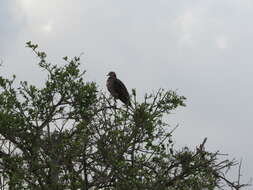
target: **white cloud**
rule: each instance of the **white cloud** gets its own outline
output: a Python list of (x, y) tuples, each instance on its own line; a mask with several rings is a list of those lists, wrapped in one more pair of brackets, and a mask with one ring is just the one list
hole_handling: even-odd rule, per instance
[(50, 33), (53, 29), (53, 23), (49, 21), (49, 22), (43, 25), (42, 26), (41, 28), (43, 32), (47, 34)]
[(190, 33), (185, 33), (183, 34), (182, 34), (179, 40), (178, 45), (180, 47), (184, 46), (188, 47), (192, 47), (194, 43), (193, 39), (192, 38), (192, 34)]
[(228, 46), (228, 37), (223, 35), (216, 38), (216, 44), (219, 49), (226, 49)]
[(199, 24), (199, 20), (197, 14), (196, 15), (196, 10), (192, 9), (186, 9), (182, 14), (177, 17), (175, 21), (175, 25), (178, 31), (177, 31), (179, 36), (178, 43), (179, 47), (185, 46), (187, 47), (191, 47), (194, 45), (195, 41), (193, 37), (196, 32), (196, 28), (197, 28)]
[(19, 3), (20, 7), (25, 10), (28, 11), (33, 9), (31, 8), (35, 8), (32, 6), (34, 6), (36, 2), (36, 0), (19, 0), (15, 2)]
[(25, 21), (23, 26), (23, 34), (28, 35), (32, 37), (33, 35), (38, 36), (42, 34), (48, 34), (53, 31), (57, 33), (57, 35), (62, 34), (63, 28), (69, 30), (74, 23), (79, 22), (80, 15), (82, 10), (81, 1), (75, 1), (75, 4), (71, 1), (53, 0), (55, 1), (47, 0), (42, 1), (38, 0), (17, 0), (12, 2), (12, 14), (14, 18), (18, 23), (21, 17)]
[(190, 32), (192, 30), (193, 26), (196, 22), (196, 19), (193, 14), (192, 10), (186, 10), (183, 14), (177, 17), (176, 22), (180, 27), (183, 32)]

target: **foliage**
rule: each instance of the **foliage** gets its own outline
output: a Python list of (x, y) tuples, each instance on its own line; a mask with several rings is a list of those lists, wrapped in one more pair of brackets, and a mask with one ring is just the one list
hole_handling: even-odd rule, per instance
[(46, 54), (37, 50), (38, 46), (28, 42), (27, 46), (32, 49), (39, 58), (39, 65), (48, 75), (44, 87), (40, 88), (22, 81), (18, 88), (14, 88), (15, 76), (11, 79), (0, 78), (0, 132), (1, 142), (0, 151), (1, 189), (33, 189), (42, 190), (46, 189), (119, 190), (137, 189), (142, 190), (154, 189), (165, 190), (200, 190), (205, 188), (211, 190), (224, 184), (238, 190), (244, 186), (226, 179), (224, 171), (234, 165), (236, 161), (221, 160), (219, 152), (212, 153), (205, 150), (206, 138), (194, 151), (186, 147), (181, 150), (175, 150), (172, 138), (173, 130), (166, 122), (165, 117), (180, 106), (184, 106), (185, 97), (179, 95), (173, 91), (159, 90), (156, 94), (145, 95), (144, 102), (140, 103), (136, 100), (136, 91), (132, 92), (133, 107), (120, 106), (114, 103), (113, 98), (108, 98), (99, 91), (95, 83), (84, 81), (83, 76), (85, 72), (80, 72), (80, 58), (75, 56), (72, 60), (65, 56), (66, 65), (60, 66), (49, 64), (46, 60)]

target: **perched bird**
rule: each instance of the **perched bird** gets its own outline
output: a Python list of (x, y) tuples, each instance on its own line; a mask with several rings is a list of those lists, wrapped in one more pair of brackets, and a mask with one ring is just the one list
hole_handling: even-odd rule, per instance
[(131, 104), (129, 94), (127, 89), (123, 83), (117, 78), (115, 72), (109, 72), (107, 76), (109, 76), (109, 77), (106, 84), (107, 88), (110, 93), (115, 99), (119, 99), (125, 104), (129, 106), (131, 106)]

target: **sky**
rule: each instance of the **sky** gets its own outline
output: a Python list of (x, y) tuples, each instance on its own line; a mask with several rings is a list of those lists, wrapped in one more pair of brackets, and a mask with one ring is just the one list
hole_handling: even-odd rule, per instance
[(242, 172), (243, 182), (248, 182), (253, 175), (252, 127), (253, 119), (252, 113), (253, 81), (253, 42), (253, 26), (252, 22), (253, 14), (253, 0), (180, 0), (176, 1), (168, 0), (69, 0), (10, 0), (0, 2), (0, 59), (3, 63), (0, 74), (9, 77), (15, 73), (18, 80), (25, 80), (36, 85), (42, 85), (45, 80), (45, 75), (36, 64), (38, 60), (30, 50), (24, 46), (28, 40), (38, 44), (40, 49), (47, 52), (49, 61), (55, 64), (64, 65), (63, 56), (73, 57), (84, 53), (81, 58), (82, 62), (81, 68), (87, 70), (86, 80), (96, 82), (101, 90), (106, 91), (105, 85), (106, 75), (109, 71), (115, 71), (117, 75), (126, 85), (130, 89), (136, 88), (139, 100), (147, 93), (155, 92), (159, 87), (168, 90), (176, 90), (179, 94), (187, 97), (187, 107), (179, 109), (169, 116), (169, 121), (172, 127), (179, 124), (179, 128), (175, 131), (174, 138), (178, 147), (188, 146), (194, 148), (206, 137), (208, 138), (207, 145), (208, 150), (213, 151), (220, 150), (220, 152), (229, 154), (229, 158), (235, 158), (243, 161)]

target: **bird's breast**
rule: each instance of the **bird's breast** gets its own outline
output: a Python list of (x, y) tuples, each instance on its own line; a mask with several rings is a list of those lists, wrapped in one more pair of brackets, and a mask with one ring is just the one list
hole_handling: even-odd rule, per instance
[(114, 86), (114, 84), (115, 80), (111, 78), (108, 78), (107, 82), (106, 83), (107, 88), (110, 93), (114, 98), (118, 98), (119, 95), (118, 94)]

